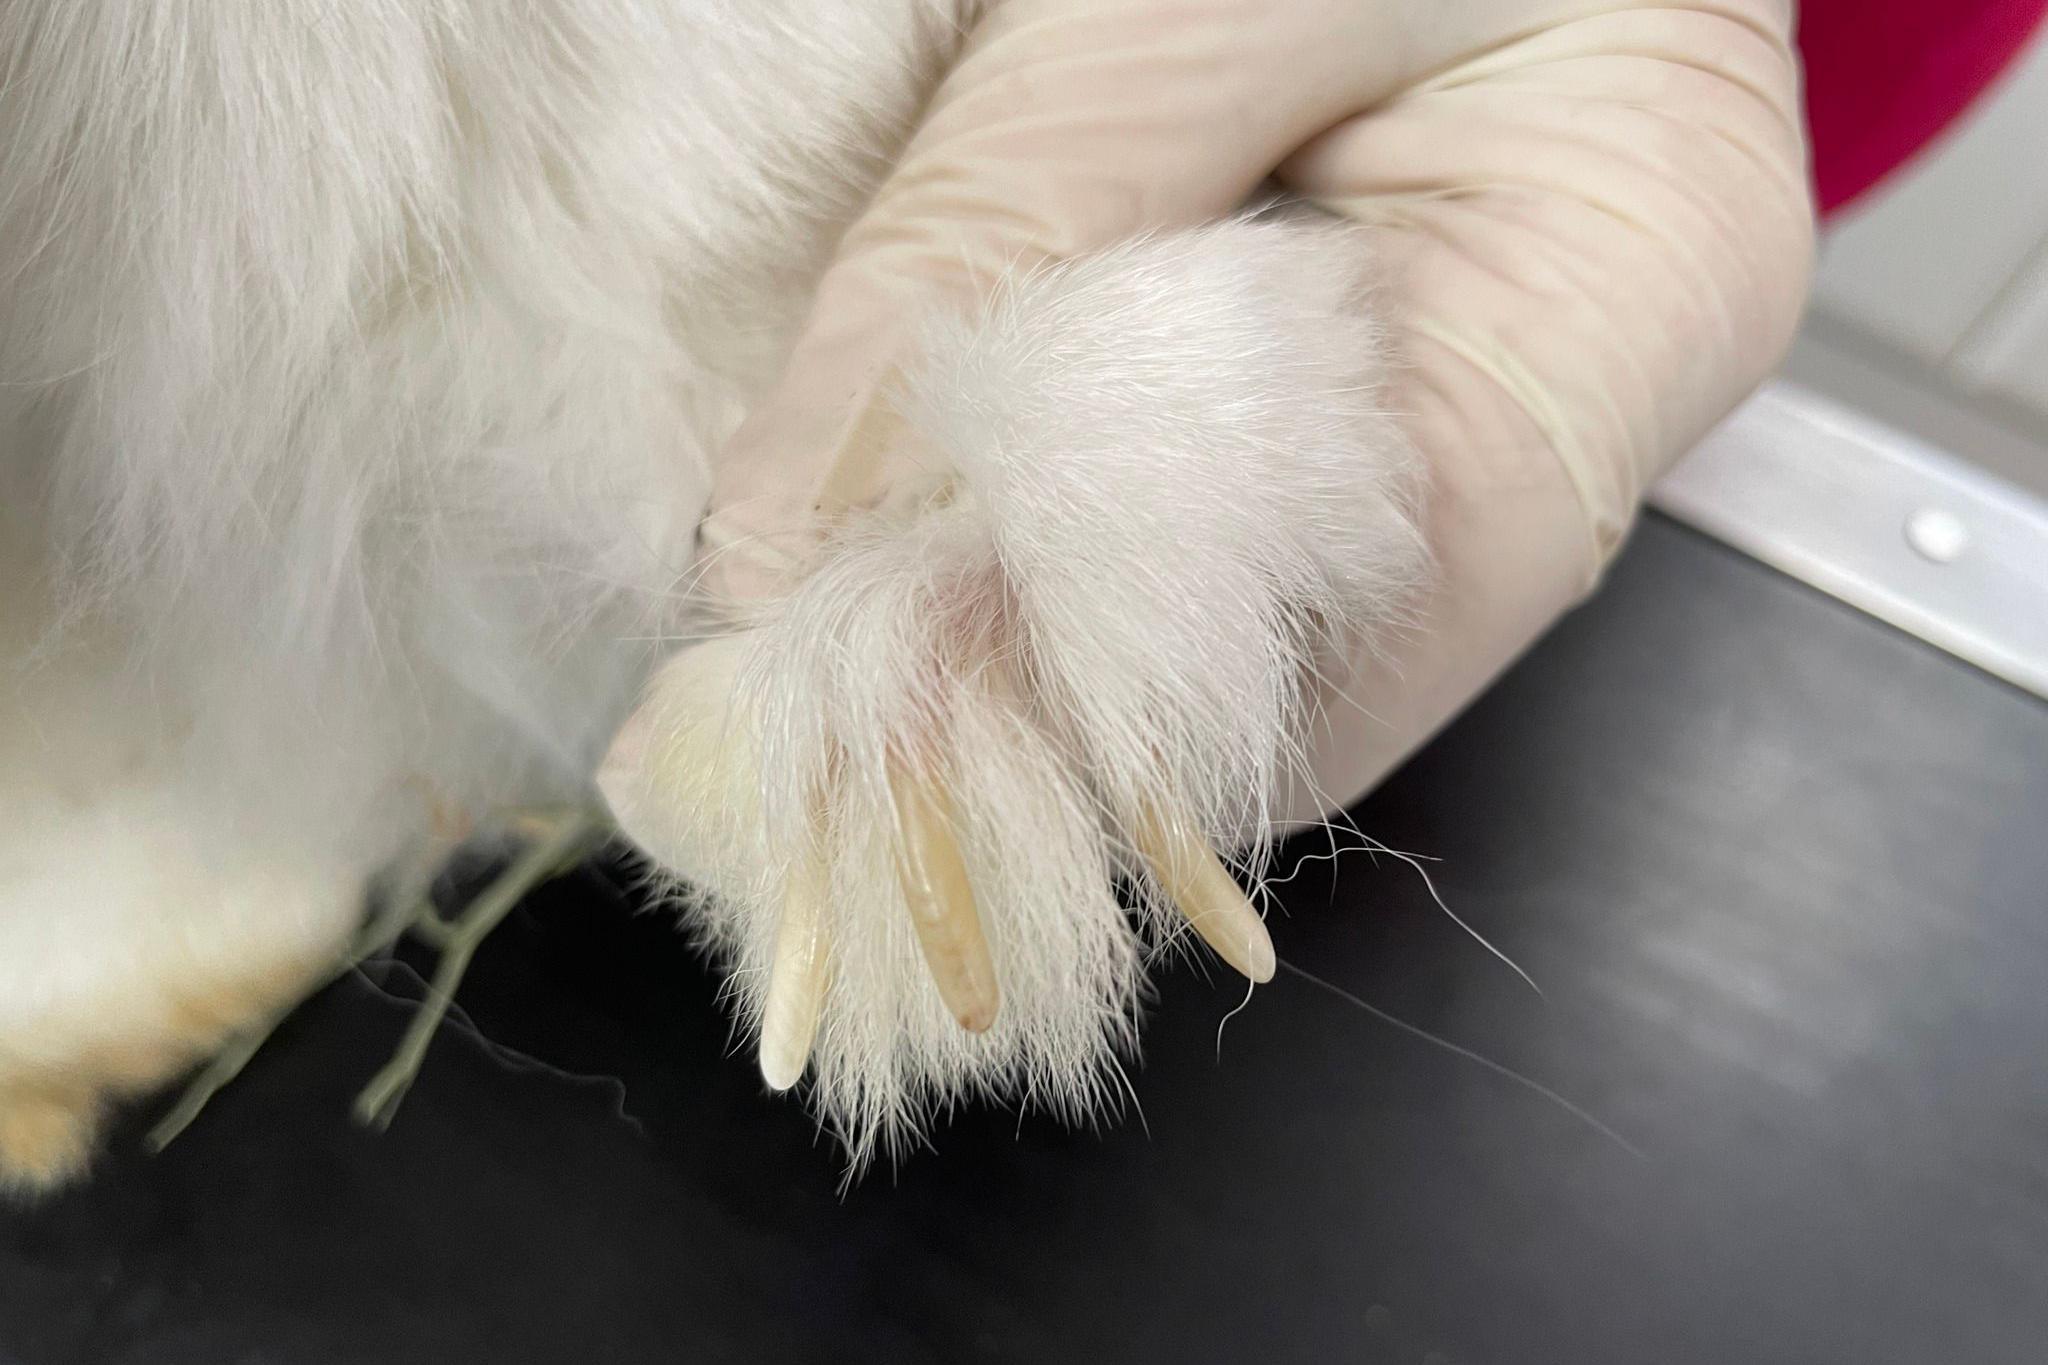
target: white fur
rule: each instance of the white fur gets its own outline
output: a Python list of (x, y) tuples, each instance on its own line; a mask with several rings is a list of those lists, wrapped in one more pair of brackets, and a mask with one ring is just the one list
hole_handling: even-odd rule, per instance
[[(1070, 1115), (1097, 1107), (1118, 1048), (1131, 1037), (1144, 951), (1185, 927), (1130, 856), (1133, 829), (1159, 811), (1207, 845), (1261, 852), (1269, 811), (1309, 725), (1310, 675), (1324, 646), (1387, 626), (1425, 562), (1410, 516), (1415, 483), (1402, 443), (1376, 404), (1380, 341), (1364, 309), (1359, 238), (1336, 230), (1264, 222), (1166, 235), (1011, 283), (982, 319), (938, 321), (901, 404), (924, 466), (954, 473), (927, 504), (858, 519), (838, 531), (815, 573), (739, 638), (681, 656), (651, 689), (652, 704), (606, 775), (606, 789), (628, 834), (705, 893), (701, 918), (730, 962), (750, 1027), (758, 1020), (783, 891), (797, 861), (824, 857), (831, 868), (827, 929), (837, 963), (814, 1056), (817, 1097), (857, 1161), (906, 1135), (921, 1115), (972, 1091), (1024, 1097)], [(981, 1037), (962, 1032), (926, 975), (894, 871), (897, 842), (887, 787), (891, 765), (938, 773), (956, 796), (962, 841), (1004, 996), (996, 1026)], [(1113, 892), (1119, 878), (1135, 884), (1142, 912), (1135, 930)]]
[[(132, 986), (138, 957), (170, 977), (241, 964), (254, 976), (340, 935), (367, 879), (431, 839), (429, 825), (580, 792), (664, 639), (695, 629), (681, 583), (714, 449), (773, 370), (828, 248), (873, 185), (969, 15), (965, 0), (293, 0), (17, 0), (0, 7), (0, 678), (0, 1100), (90, 1054), (41, 985), (58, 977), (110, 1039), (158, 1026)], [(829, 738), (853, 756), (836, 832), (843, 961), (819, 1058), (820, 1094), (854, 1146), (961, 1088), (1015, 1084), (1070, 1109), (1087, 1107), (1137, 991), (1138, 948), (1108, 890), (1134, 803), (1168, 798), (1206, 838), (1257, 843), (1265, 799), (1302, 726), (1300, 673), (1322, 632), (1379, 624), (1419, 568), (1398, 444), (1372, 408), (1376, 341), (1355, 300), (1355, 242), (1271, 224), (1159, 239), (1017, 284), (984, 320), (938, 320), (904, 401), (914, 431), (960, 473), (959, 497), (910, 521), (850, 525), (817, 577), (763, 621), (735, 660), (761, 760), (677, 839), (714, 895), (697, 913), (751, 986), (773, 923), (769, 893)], [(883, 751), (944, 718), (1005, 989), (1003, 1025), (983, 1043), (939, 1029), (931, 992), (914, 978), (870, 801)], [(729, 710), (700, 684), (677, 723)], [(1025, 669), (997, 688), (988, 665), (1012, 652)], [(293, 928), (255, 927), (261, 901)]]

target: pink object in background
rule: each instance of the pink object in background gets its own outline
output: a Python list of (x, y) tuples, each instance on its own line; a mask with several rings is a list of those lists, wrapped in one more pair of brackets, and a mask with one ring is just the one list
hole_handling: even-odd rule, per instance
[(1799, 23), (1799, 40), (1807, 72), (1806, 102), (1813, 143), (1816, 190), (1822, 215), (1832, 215), (1884, 180), (1943, 132), (2015, 59), (2048, 15), (2048, 0), (1804, 0)]

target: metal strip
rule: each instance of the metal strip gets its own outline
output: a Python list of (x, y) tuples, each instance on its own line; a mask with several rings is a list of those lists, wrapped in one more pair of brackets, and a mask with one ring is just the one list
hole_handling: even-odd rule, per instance
[(1652, 490), (1649, 503), (1668, 515), (2038, 696), (2048, 698), (2048, 502), (1964, 463), (1954, 455), (1805, 388), (1781, 381), (1765, 387)]

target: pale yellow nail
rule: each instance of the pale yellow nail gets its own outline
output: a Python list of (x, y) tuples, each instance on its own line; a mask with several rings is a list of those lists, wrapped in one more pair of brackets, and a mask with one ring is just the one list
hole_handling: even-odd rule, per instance
[(925, 961), (943, 1001), (963, 1028), (975, 1034), (993, 1025), (1000, 1005), (1000, 991), (968, 876), (953, 830), (954, 814), (950, 794), (935, 784), (898, 772), (891, 774), (890, 788), (899, 830), (899, 879)]
[(785, 1092), (801, 1078), (814, 1042), (831, 970), (830, 944), (824, 912), (829, 891), (822, 859), (808, 859), (791, 875), (778, 925), (763, 1014), (759, 1054), (760, 1073), (772, 1089)]
[(1139, 850), (1161, 888), (1188, 919), (1195, 930), (1228, 964), (1257, 984), (1271, 981), (1276, 971), (1276, 953), (1261, 917), (1211, 849), (1166, 821), (1150, 818), (1141, 821), (1135, 837)]

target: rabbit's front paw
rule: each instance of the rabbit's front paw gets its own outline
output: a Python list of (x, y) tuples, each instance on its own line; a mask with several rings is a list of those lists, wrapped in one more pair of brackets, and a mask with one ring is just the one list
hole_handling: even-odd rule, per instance
[[(1101, 1107), (1115, 1053), (1129, 1045), (1146, 947), (1166, 943), (1189, 921), (1236, 968), (1263, 982), (1275, 965), (1263, 924), (1173, 790), (1166, 765), (1110, 782), (1071, 721), (1030, 688), (1015, 638), (962, 626), (912, 590), (887, 606), (871, 597), (832, 642), (796, 619), (692, 649), (665, 668), (608, 765), (604, 786), (625, 833), (695, 890), (694, 919), (729, 965), (742, 1014), (758, 1037), (761, 1072), (773, 1088), (790, 1088), (813, 1062), (817, 1098), (857, 1162), (906, 1133), (923, 1114), (969, 1091), (1026, 1096), (1073, 1117)], [(1114, 894), (1120, 882), (1136, 891), (1133, 917)], [(904, 639), (899, 631), (926, 622), (932, 638)]]
[(663, 670), (608, 761), (602, 784), (625, 833), (697, 892), (696, 919), (727, 963), (771, 1085), (790, 1086), (810, 1061), (818, 1100), (859, 1161), (962, 1093), (1000, 1092), (1080, 1115), (1108, 1095), (1117, 1050), (1130, 1042), (1146, 954), (1192, 928), (1252, 980), (1273, 974), (1272, 943), (1217, 851), (1256, 863), (1268, 837), (1268, 804), (1301, 755), (1320, 661), (1393, 621), (1425, 570), (1410, 461), (1377, 399), (1377, 333), (1362, 308), (1356, 233), (1243, 222), (1151, 240), (1018, 282), (979, 320), (940, 327), (896, 401), (910, 466), (937, 472), (925, 495), (843, 518), (803, 582), (736, 633), (684, 651)]

